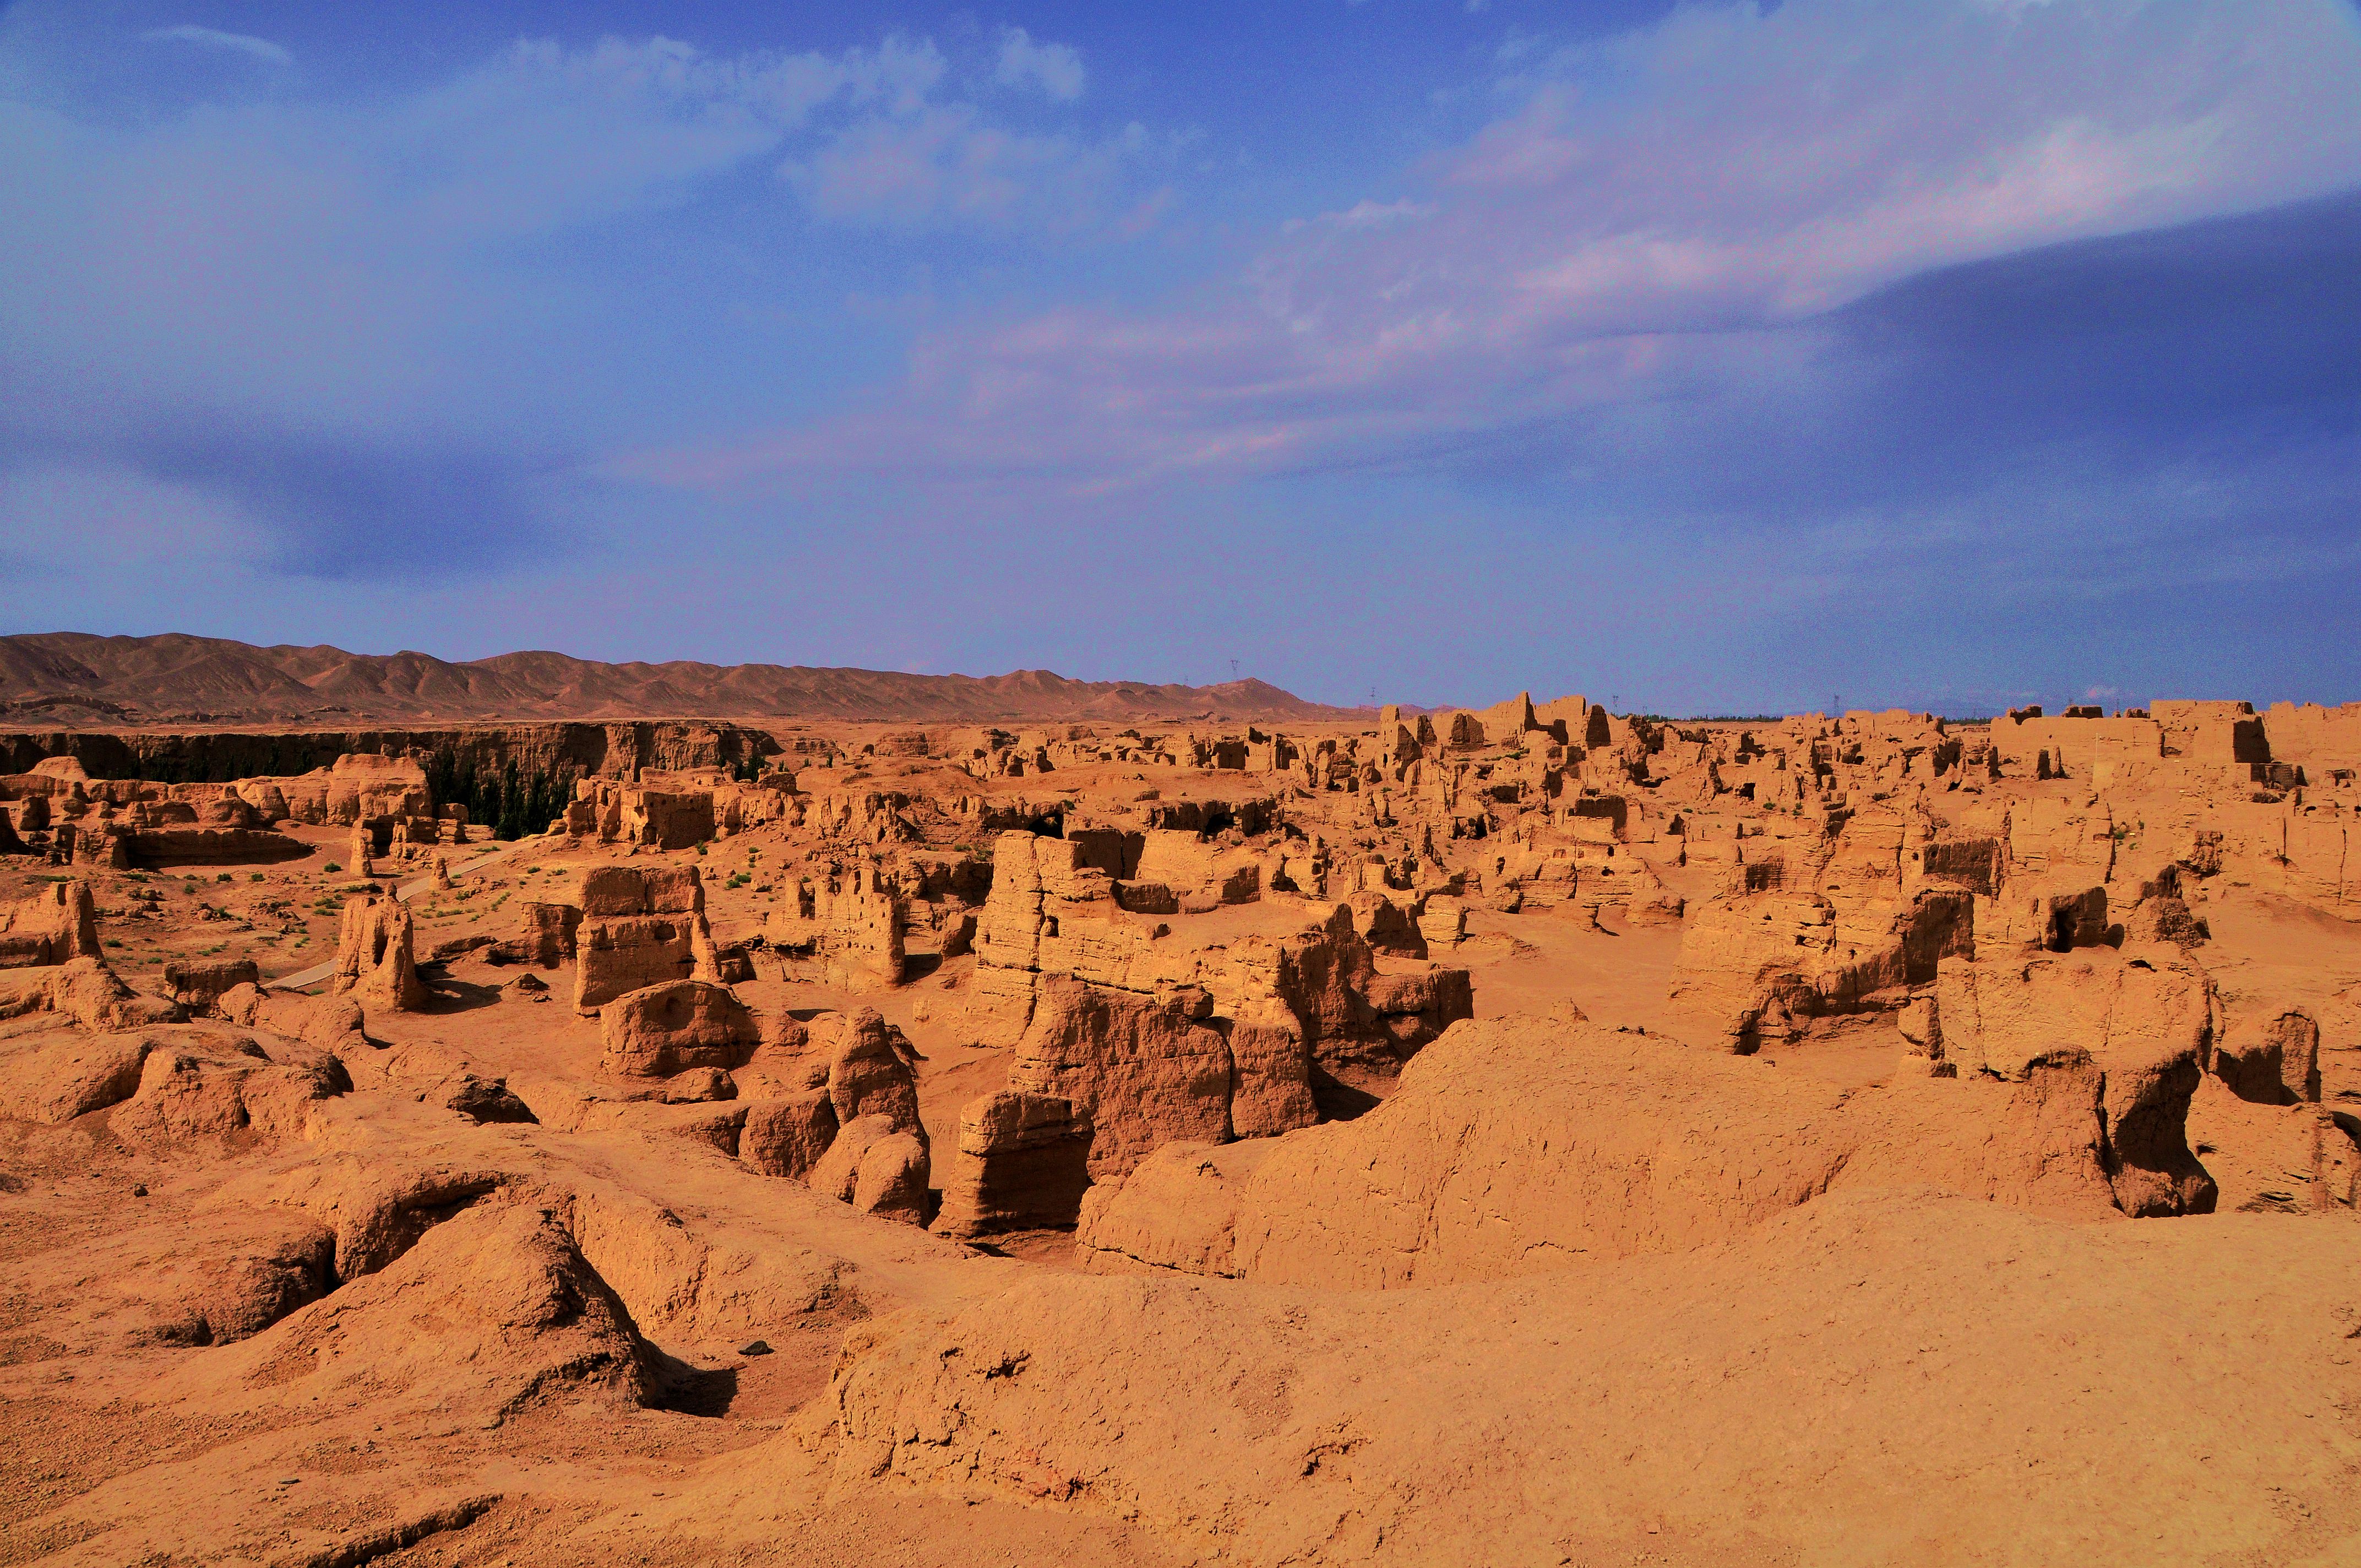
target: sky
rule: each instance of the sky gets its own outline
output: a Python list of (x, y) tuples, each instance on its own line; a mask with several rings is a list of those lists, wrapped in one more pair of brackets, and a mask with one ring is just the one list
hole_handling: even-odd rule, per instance
[(2361, 5), (2355, 0), (1267, 0), (1253, 5), (467, 3), (425, 7), (27, 0), (0, 8), (0, 630), (170, 631), (468, 659), (507, 651), (1207, 683), (1251, 674), (1321, 700), (1484, 704), (1522, 689), (1675, 715), (1899, 706), (1952, 713), (2180, 696), (2361, 700)]

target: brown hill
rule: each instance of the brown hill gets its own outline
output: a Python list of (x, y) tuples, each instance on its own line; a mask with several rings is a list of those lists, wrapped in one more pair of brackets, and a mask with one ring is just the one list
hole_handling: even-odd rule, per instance
[(663, 717), (737, 718), (810, 717), (852, 721), (1161, 721), (1202, 718), (1304, 722), (1341, 718), (1354, 711), (1307, 701), (1252, 678), (1206, 686), (1071, 680), (1045, 670), (981, 677), (764, 664), (720, 665), (693, 662), (606, 663), (539, 650), (455, 663), (408, 650), (390, 655), (354, 654), (327, 645), (264, 647), (182, 634), (131, 637), (59, 632), (0, 637), (0, 719), (130, 726), (188, 721), (293, 724), (372, 720), (594, 719)]

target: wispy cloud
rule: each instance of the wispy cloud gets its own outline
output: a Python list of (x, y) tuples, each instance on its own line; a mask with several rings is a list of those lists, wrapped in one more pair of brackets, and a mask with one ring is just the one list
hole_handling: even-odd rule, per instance
[[(2273, 668), (2313, 696), (2361, 691), (2361, 659), (2335, 631), (2361, 613), (2361, 201), (2330, 194), (2361, 179), (2361, 27), (2348, 0), (1798, 0), (1598, 7), (1658, 23), (1580, 48), (1521, 32), (1477, 81), (1456, 6), (1392, 7), (1421, 44), (1315, 107), (1251, 102), (1293, 44), (1106, 60), (992, 27), (717, 52), (662, 36), (484, 44), (439, 77), (407, 58), (295, 83), (272, 69), (190, 70), (203, 41), (141, 46), (77, 0), (19, 0), (0, 18), (0, 620), (158, 626), (487, 651), (535, 640), (601, 652), (1226, 677), (1233, 650), (1319, 692), (1454, 699), (1530, 685), (1632, 692), (1653, 667), (1649, 707), (1748, 711), (1906, 679), (1997, 692), (2144, 686), (2171, 659), (2224, 686)], [(1366, 637), (1367, 604), (1483, 604), (1448, 644)], [(1193, 156), (1148, 108), (1177, 101), (1207, 121)], [(838, 585), (791, 619), (774, 613), (781, 579)]]
[[(553, 293), (585, 292), (584, 273), (538, 271), (520, 258), (595, 230), (684, 206), (734, 175), (784, 160), (796, 174), (771, 200), (835, 224), (939, 227), (978, 224), (1016, 237), (1118, 219), (1126, 168), (1150, 139), (1138, 126), (1097, 138), (1013, 127), (973, 101), (1001, 62), (983, 41), (957, 60), (928, 38), (894, 35), (845, 50), (714, 53), (666, 37), (522, 42), (409, 93), (294, 100), (253, 94), (128, 119), (70, 113), (60, 93), (0, 94), (0, 381), (40, 393), (0, 400), (0, 475), (37, 467), (49, 498), (75, 494), (60, 476), (82, 465), (96, 495), (129, 482), (216, 497), (274, 542), (255, 558), (310, 576), (475, 568), (539, 540), (555, 471), (579, 459), (579, 376), (546, 379), (533, 368)], [(151, 38), (284, 61), (277, 44), (192, 27), (159, 29)], [(1061, 91), (1064, 53), (1027, 41), (1045, 89)], [(7, 58), (12, 36), (0, 27), (0, 84), (26, 82), (31, 57)], [(600, 336), (566, 345), (567, 363), (596, 362)], [(42, 15), (51, 36), (70, 12)]]
[(180, 25), (151, 30), (141, 35), (143, 41), (187, 43), (241, 53), (275, 65), (285, 66), (293, 63), (292, 54), (281, 45), (263, 38), (228, 32), (193, 25)]
[(1085, 71), (1079, 52), (1068, 44), (1035, 41), (1023, 27), (1009, 27), (1003, 32), (995, 78), (1004, 86), (1016, 87), (1034, 86), (1056, 102), (1071, 102), (1082, 96), (1085, 84)]
[(1789, 0), (1778, 8), (1693, 6), (1609, 45), (1514, 64), (1510, 112), (1424, 167), (1420, 194), (1363, 203), (1277, 234), (1228, 293), (1160, 317), (1069, 307), (1016, 325), (940, 330), (919, 344), (903, 391), (862, 413), (729, 447), (642, 459), (643, 469), (695, 485), (759, 485), (766, 475), (901, 464), (1064, 477), (1077, 489), (1148, 482), (1177, 472), (1238, 474), (1385, 459), (1541, 421), (1696, 396), (1714, 385), (1808, 372), (1770, 334), (1913, 272), (2015, 249), (2250, 208), (2334, 190), (2361, 172), (2361, 30), (2345, 0), (2088, 0), (2077, 5), (1998, 5), (1985, 0)]
[(843, 129), (808, 157), (785, 160), (780, 175), (803, 192), (816, 213), (835, 221), (906, 228), (939, 223), (987, 223), (1004, 228), (1023, 220), (1041, 234), (1094, 226), (1105, 218), (1104, 199), (1120, 182), (1125, 168), (1150, 149), (1150, 137), (1137, 122), (1104, 140), (1088, 141), (1065, 134), (1027, 134), (994, 125), (972, 104), (929, 105), (912, 115), (869, 116)]

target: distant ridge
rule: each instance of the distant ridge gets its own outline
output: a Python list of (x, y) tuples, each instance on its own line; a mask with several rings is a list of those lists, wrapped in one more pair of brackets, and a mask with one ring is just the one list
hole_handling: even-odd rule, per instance
[(472, 722), (672, 718), (830, 719), (855, 722), (1161, 722), (1202, 718), (1300, 722), (1345, 718), (1356, 711), (1306, 701), (1263, 681), (1246, 679), (1206, 686), (1071, 680), (1044, 670), (981, 677), (764, 664), (720, 665), (690, 662), (606, 663), (539, 650), (454, 663), (422, 653), (357, 654), (329, 646), (266, 646), (174, 633), (137, 637), (57, 632), (0, 636), (0, 727), (89, 729), (195, 723), (343, 727), (360, 721)]

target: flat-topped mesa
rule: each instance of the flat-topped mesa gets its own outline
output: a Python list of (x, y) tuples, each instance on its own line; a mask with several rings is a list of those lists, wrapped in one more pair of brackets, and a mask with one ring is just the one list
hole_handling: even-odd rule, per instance
[(581, 914), (574, 938), (577, 962), (574, 1006), (586, 1016), (624, 993), (663, 982), (690, 979), (719, 982), (718, 959), (705, 912), (703, 885), (696, 866), (649, 869), (612, 864), (585, 869), (578, 886), (577, 902)]

